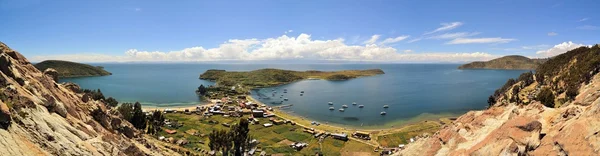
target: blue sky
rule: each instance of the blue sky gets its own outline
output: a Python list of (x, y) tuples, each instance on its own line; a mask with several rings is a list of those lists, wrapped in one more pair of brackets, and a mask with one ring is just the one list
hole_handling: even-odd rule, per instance
[(49, 1), (39, 0), (0, 0), (0, 40), (35, 61), (47, 59), (63, 59), (86, 62), (121, 61), (198, 61), (231, 60), (340, 60), (406, 62), (456, 62), (491, 59), (499, 56), (516, 54), (534, 57), (548, 57), (582, 45), (600, 44), (600, 20), (595, 1), (536, 0), (472, 1), (410, 1), (406, 0), (384, 1), (192, 1), (180, 1), (174, 2), (143, 0), (120, 0), (92, 1), (70, 0)]

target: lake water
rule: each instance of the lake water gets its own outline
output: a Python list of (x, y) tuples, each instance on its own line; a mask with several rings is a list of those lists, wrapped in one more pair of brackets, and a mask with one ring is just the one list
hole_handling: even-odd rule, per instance
[[(487, 97), (506, 82), (510, 78), (516, 78), (523, 70), (457, 70), (458, 64), (93, 64), (102, 66), (114, 75), (99, 77), (69, 78), (60, 80), (78, 83), (83, 88), (93, 89), (98, 88), (107, 96), (111, 96), (122, 102), (131, 102), (138, 101), (145, 105), (167, 107), (171, 106), (194, 105), (202, 103), (194, 91), (200, 84), (213, 85), (213, 82), (198, 79), (199, 75), (209, 69), (220, 69), (242, 71), (254, 70), (264, 68), (274, 68), (294, 70), (319, 70), (328, 71), (339, 70), (381, 68), (386, 74), (343, 81), (307, 80), (270, 88), (263, 88), (252, 91), (252, 96), (264, 103), (272, 106), (293, 104), (293, 106), (284, 110), (291, 113), (324, 123), (336, 124), (351, 127), (378, 127), (398, 125), (422, 119), (453, 115), (476, 109), (484, 109), (487, 105)], [(334, 102), (335, 111), (329, 110), (328, 102)], [(343, 104), (348, 105), (344, 112), (337, 111)], [(380, 111), (385, 111), (388, 115), (380, 115)], [(382, 105), (390, 105), (386, 110)], [(277, 93), (273, 95), (272, 91), (276, 89)], [(287, 93), (283, 93), (283, 89), (287, 89)], [(301, 96), (300, 91), (306, 92)], [(287, 97), (289, 101), (282, 101)], [(358, 105), (351, 105), (355, 101)], [(364, 104), (364, 108), (357, 107)]]

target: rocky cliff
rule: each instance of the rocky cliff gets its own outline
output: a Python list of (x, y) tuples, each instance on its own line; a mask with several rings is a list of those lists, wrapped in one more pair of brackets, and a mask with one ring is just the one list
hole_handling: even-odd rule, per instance
[(24, 155), (171, 155), (177, 153), (152, 144), (153, 140), (143, 135), (129, 123), (121, 118), (116, 112), (106, 108), (103, 102), (89, 99), (89, 95), (84, 95), (76, 84), (59, 84), (55, 82), (58, 76), (56, 71), (48, 69), (44, 72), (40, 72), (22, 55), (0, 42), (0, 155), (9, 155), (13, 156)]
[(591, 48), (585, 47), (579, 48), (553, 58), (539, 67), (537, 73), (525, 73), (516, 80), (511, 80), (503, 87), (490, 97), (490, 107), (486, 110), (469, 112), (457, 118), (452, 124), (446, 125), (441, 130), (430, 136), (424, 136), (408, 146), (396, 155), (600, 155), (600, 73), (600, 49), (597, 45)]

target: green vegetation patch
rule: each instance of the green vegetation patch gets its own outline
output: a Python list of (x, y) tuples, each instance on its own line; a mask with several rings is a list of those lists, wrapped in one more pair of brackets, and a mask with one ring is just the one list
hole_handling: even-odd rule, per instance
[(365, 76), (371, 76), (385, 73), (380, 69), (358, 70), (329, 71), (296, 71), (277, 69), (269, 69), (263, 69), (244, 72), (219, 70), (211, 69), (200, 75), (200, 79), (215, 81), (218, 85), (227, 86), (234, 86), (237, 84), (254, 87), (263, 87), (274, 86), (310, 78), (333, 80), (345, 80)]
[(60, 78), (61, 77), (77, 77), (96, 76), (100, 76), (111, 75), (111, 73), (103, 69), (103, 67), (97, 66), (93, 66), (74, 62), (55, 60), (48, 60), (36, 64), (34, 65), (38, 70), (42, 71), (42, 72), (48, 68), (52, 68), (56, 70), (58, 73)]

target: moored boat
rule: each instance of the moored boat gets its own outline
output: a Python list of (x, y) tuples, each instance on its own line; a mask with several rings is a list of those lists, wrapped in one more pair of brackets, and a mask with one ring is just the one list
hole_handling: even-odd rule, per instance
[(384, 111), (380, 112), (380, 115), (386, 115), (386, 113), (387, 112)]

